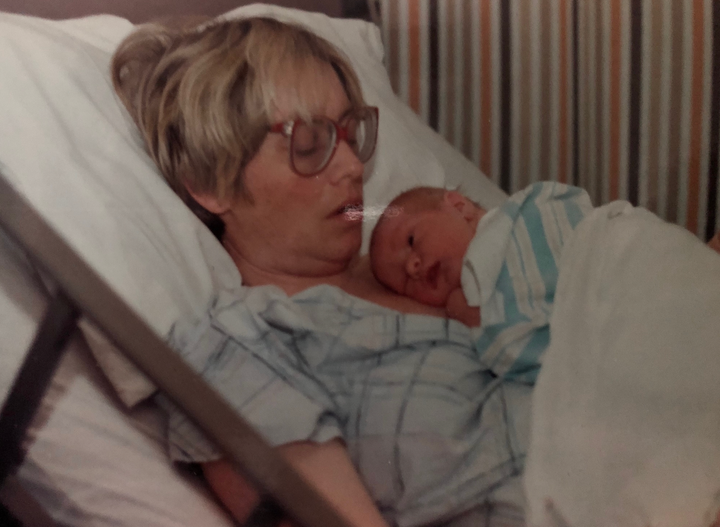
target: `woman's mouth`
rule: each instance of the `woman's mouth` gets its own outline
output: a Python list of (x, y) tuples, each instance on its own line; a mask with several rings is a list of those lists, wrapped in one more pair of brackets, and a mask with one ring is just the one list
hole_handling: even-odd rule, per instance
[(362, 203), (353, 203), (349, 204), (345, 204), (336, 211), (335, 215), (342, 217), (345, 221), (355, 222), (362, 221), (363, 217), (363, 207)]

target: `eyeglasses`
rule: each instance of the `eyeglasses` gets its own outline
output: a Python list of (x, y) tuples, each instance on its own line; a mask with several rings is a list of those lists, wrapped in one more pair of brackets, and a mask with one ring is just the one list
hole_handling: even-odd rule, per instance
[(321, 172), (330, 162), (341, 140), (345, 140), (359, 160), (364, 164), (372, 157), (376, 145), (378, 125), (378, 108), (367, 106), (353, 109), (344, 115), (340, 124), (327, 117), (314, 117), (309, 121), (299, 119), (273, 124), (270, 129), (270, 133), (280, 133), (290, 139), (290, 165), (295, 172), (301, 175), (310, 176)]

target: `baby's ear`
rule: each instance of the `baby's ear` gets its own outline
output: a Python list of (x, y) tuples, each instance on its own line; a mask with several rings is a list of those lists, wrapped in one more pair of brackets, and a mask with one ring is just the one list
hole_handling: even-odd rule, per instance
[(457, 191), (447, 190), (444, 195), (444, 203), (452, 207), (461, 213), (464, 218), (469, 221), (475, 216), (476, 210), (477, 208), (473, 202)]

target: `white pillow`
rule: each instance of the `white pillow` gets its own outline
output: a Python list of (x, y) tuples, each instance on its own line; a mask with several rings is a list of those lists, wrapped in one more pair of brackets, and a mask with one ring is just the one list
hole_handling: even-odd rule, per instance
[[(227, 253), (164, 183), (142, 146), (137, 130), (115, 96), (109, 78), (109, 61), (116, 46), (134, 27), (119, 17), (101, 16), (65, 21), (52, 21), (0, 13), (0, 56), (2, 116), (0, 123), (0, 163), (13, 184), (103, 278), (161, 335), (165, 335), (177, 318), (203, 309), (215, 288), (236, 284), (240, 277)], [(302, 23), (342, 48), (359, 74), (368, 103), (380, 106), (380, 131), (377, 154), (367, 169), (366, 204), (382, 207), (399, 192), (416, 184), (457, 186), (463, 180), (472, 197), (488, 208), (503, 200), (503, 192), (428, 127), (394, 95), (382, 63), (383, 51), (378, 28), (364, 21), (333, 19), (317, 14), (272, 6), (252, 5), (232, 11), (229, 16), (265, 15)], [(150, 395), (155, 388), (103, 338), (85, 325), (84, 329), (94, 354), (125, 404), (132, 405)], [(365, 241), (374, 222), (368, 222), (364, 234)]]

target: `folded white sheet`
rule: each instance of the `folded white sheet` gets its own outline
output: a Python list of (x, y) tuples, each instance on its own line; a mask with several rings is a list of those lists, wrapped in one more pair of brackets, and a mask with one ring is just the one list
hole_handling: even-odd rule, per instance
[(662, 222), (648, 212), (618, 201), (597, 210), (580, 225), (563, 255), (551, 329), (551, 341), (534, 394), (531, 443), (525, 478), (530, 526), (619, 527), (709, 527), (718, 510), (720, 491), (720, 257), (684, 229)]

